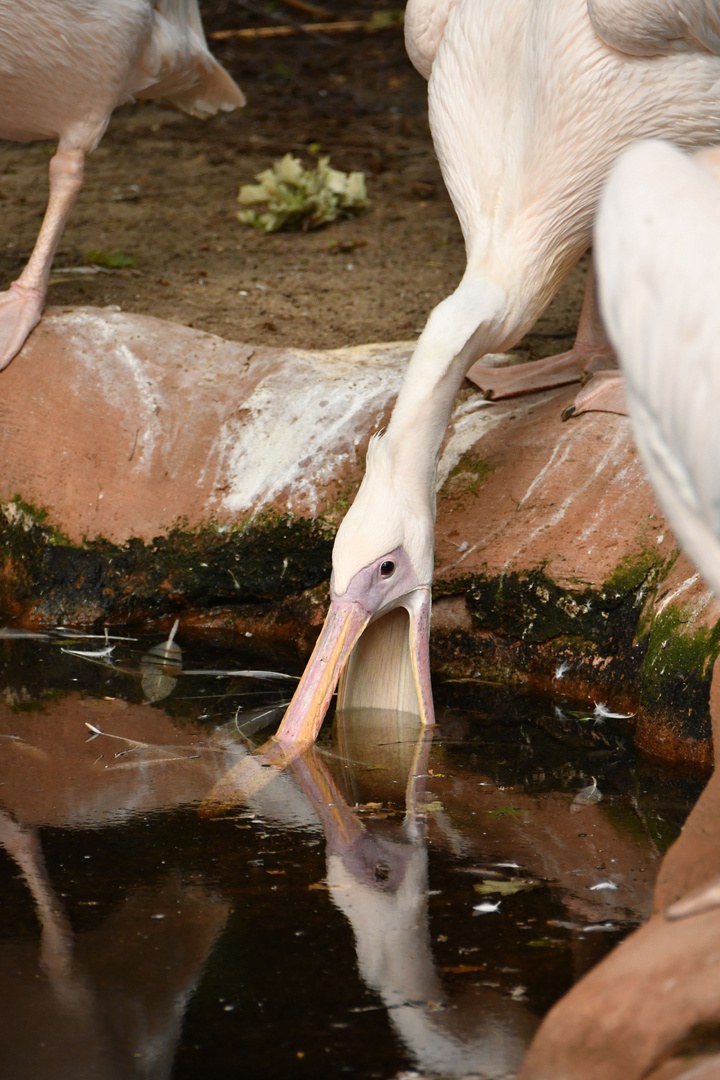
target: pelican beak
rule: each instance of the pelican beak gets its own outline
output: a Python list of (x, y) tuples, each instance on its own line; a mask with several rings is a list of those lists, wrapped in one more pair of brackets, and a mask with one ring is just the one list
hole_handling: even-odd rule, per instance
[(429, 659), (430, 588), (420, 588), (408, 594), (402, 601), (402, 607), (373, 616), (356, 600), (334, 597), (314, 650), (275, 738), (282, 744), (307, 747), (316, 739), (337, 683), (340, 679), (339, 708), (379, 708), (407, 712), (418, 716), (426, 726), (434, 723)]
[(426, 586), (413, 590), (399, 601), (402, 606), (374, 616), (355, 598), (332, 596), (330, 608), (316, 645), (278, 731), (257, 753), (244, 758), (221, 778), (203, 802), (201, 810), (202, 815), (213, 816), (254, 795), (309, 748), (316, 739), (337, 683), (340, 678), (339, 703), (341, 709), (382, 709), (414, 715), (427, 725), (434, 723), (429, 661), (430, 588)]
[(338, 681), (349, 655), (372, 615), (353, 599), (333, 598), (319, 637), (275, 738), (280, 744), (307, 747), (315, 741)]

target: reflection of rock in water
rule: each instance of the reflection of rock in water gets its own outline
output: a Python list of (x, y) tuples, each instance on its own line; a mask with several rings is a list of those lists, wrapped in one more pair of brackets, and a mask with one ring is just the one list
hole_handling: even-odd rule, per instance
[(22, 938), (0, 944), (0, 967), (4, 973), (0, 986), (0, 1058), (3, 1076), (17, 1080), (138, 1080), (165, 1080), (170, 1074), (186, 1006), (196, 986), (213, 945), (225, 925), (230, 906), (209, 887), (185, 887), (173, 876), (152, 887), (135, 890), (97, 928), (74, 934), (44, 870), (39, 848), (31, 885), (41, 923), (41, 946)]
[[(654, 911), (648, 922), (624, 941), (555, 1005), (544, 1021), (523, 1065), (521, 1080), (558, 1080), (562, 1077), (580, 1077), (584, 1080), (681, 1080), (718, 1080), (717, 1037), (720, 1025), (720, 907), (705, 908), (697, 903), (704, 884), (714, 885), (720, 866), (720, 774), (715, 771), (680, 835), (662, 861), (655, 892)], [(711, 709), (715, 746), (720, 738), (720, 659), (715, 663), (711, 693)], [(698, 914), (666, 919), (667, 910), (683, 913), (682, 897), (692, 896)], [(696, 1056), (697, 1072), (688, 1066)], [(707, 1052), (713, 1057), (700, 1063)]]
[[(37, 826), (100, 828), (147, 810), (180, 805), (201, 797), (238, 753), (238, 749), (203, 746), (205, 734), (200, 728), (180, 727), (158, 709), (115, 701), (99, 701), (71, 694), (41, 712), (16, 715), (1, 705), (0, 718), (16, 737), (4, 740), (0, 771), (3, 802), (15, 815), (0, 810), (0, 843), (17, 865), (34, 903), (40, 930), (40, 943), (19, 936), (0, 942), (0, 1073), (13, 1080), (119, 1080), (143, 1078), (162, 1080), (169, 1076), (185, 1010), (213, 944), (225, 924), (229, 908), (213, 889), (202, 886), (185, 887), (174, 876), (128, 894), (101, 924), (86, 932), (75, 932), (46, 869)], [(88, 739), (88, 723), (94, 731), (102, 724), (114, 737)]]
[[(208, 745), (207, 732), (200, 727), (187, 724), (180, 728), (166, 713), (149, 705), (131, 705), (119, 699), (100, 700), (73, 693), (46, 706), (43, 712), (12, 713), (12, 709), (0, 703), (0, 730), (13, 732), (18, 738), (3, 740), (0, 761), (2, 803), (21, 823), (43, 825), (101, 827), (124, 820), (141, 811), (181, 805), (201, 799), (211, 785), (244, 750), (238, 746)], [(109, 737), (91, 735), (98, 728)]]

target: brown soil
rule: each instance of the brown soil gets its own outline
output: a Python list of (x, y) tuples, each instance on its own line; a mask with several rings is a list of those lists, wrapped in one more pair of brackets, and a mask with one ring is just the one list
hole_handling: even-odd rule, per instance
[[(110, 305), (175, 321), (240, 341), (278, 346), (329, 347), (415, 337), (432, 307), (455, 287), (465, 266), (461, 232), (434, 156), (426, 116), (426, 85), (407, 60), (400, 27), (374, 32), (360, 31), (321, 39), (309, 34), (265, 40), (211, 42), (213, 50), (243, 88), (249, 101), (245, 110), (201, 122), (154, 104), (129, 105), (117, 111), (99, 148), (87, 159), (86, 183), (55, 260), (56, 271), (82, 267), (90, 250), (123, 252), (137, 259), (137, 268), (90, 275), (77, 272), (53, 273), (48, 303), (64, 306)], [(372, 207), (362, 216), (310, 233), (262, 235), (236, 221), (237, 188), (290, 150), (311, 164), (310, 144), (319, 144), (336, 168), (366, 172)], [(0, 145), (0, 197), (4, 235), (0, 245), (0, 286), (16, 278), (30, 254), (45, 205), (50, 144)], [(532, 355), (549, 354), (571, 343), (579, 309), (582, 271), (574, 276), (522, 348)], [(271, 23), (272, 15), (254, 16), (239, 2), (208, 0), (202, 5), (206, 31)], [(323, 1), (337, 19), (365, 19), (388, 3)], [(282, 17), (307, 19), (281, 3), (273, 8)]]

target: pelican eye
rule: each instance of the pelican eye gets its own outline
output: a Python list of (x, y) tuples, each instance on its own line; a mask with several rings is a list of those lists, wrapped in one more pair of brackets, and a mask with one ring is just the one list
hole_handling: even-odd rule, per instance
[(392, 576), (395, 570), (395, 563), (391, 560), (384, 560), (380, 566), (380, 577), (386, 579)]

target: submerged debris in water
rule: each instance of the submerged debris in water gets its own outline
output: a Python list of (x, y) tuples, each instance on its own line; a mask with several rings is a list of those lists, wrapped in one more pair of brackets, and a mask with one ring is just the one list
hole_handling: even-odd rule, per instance
[(243, 206), (266, 203), (268, 208), (258, 211), (249, 209), (239, 211), (237, 215), (241, 222), (266, 232), (296, 229), (305, 231), (325, 225), (342, 216), (351, 216), (365, 209), (368, 204), (365, 177), (361, 172), (345, 173), (330, 167), (328, 157), (320, 157), (314, 170), (305, 170), (300, 161), (288, 153), (270, 168), (256, 175), (257, 184), (241, 185), (237, 200)]
[(143, 692), (147, 701), (151, 703), (159, 702), (169, 696), (177, 684), (177, 678), (182, 668), (182, 651), (174, 640), (180, 621), (176, 620), (166, 641), (150, 648), (142, 658), (140, 665)]
[[(52, 634), (59, 635), (64, 639), (83, 639), (104, 640), (106, 644), (110, 641), (135, 642), (139, 639), (137, 637), (125, 636), (110, 634), (106, 626), (104, 634), (98, 634), (82, 632), (63, 626), (57, 626), (53, 628)], [(46, 635), (36, 635), (39, 636), (48, 636)]]
[(534, 889), (542, 883), (536, 879), (530, 878), (519, 878), (500, 880), (487, 879), (473, 885), (474, 890), (482, 894), (498, 893), (502, 895), (512, 895), (519, 892)]
[(258, 669), (209, 669), (197, 669), (185, 670), (181, 673), (185, 676), (242, 677), (259, 679), (299, 681), (299, 677), (285, 673), (270, 670)]

